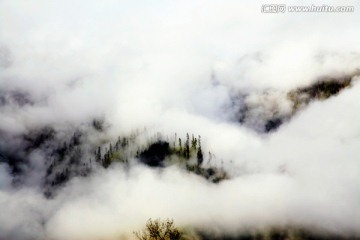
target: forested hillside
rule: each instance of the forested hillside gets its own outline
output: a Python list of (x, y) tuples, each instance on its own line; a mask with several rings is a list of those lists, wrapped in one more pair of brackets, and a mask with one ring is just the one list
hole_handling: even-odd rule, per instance
[(319, 2), (289, 0), (282, 2), (242, 0), (120, 1), (0, 0), (0, 240), (338, 240), (360, 240), (360, 27), (360, 10), (354, 1), (326, 0)]

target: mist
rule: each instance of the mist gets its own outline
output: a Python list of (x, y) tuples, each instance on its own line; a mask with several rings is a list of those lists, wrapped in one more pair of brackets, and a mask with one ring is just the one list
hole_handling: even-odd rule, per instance
[[(45, 1), (1, 0), (0, 5), (0, 239), (22, 240), (37, 239), (135, 239), (133, 232), (143, 228), (148, 218), (173, 219), (179, 227), (194, 229), (218, 236), (227, 235), (236, 236), (249, 229), (262, 230), (273, 227), (292, 226), (347, 237), (360, 237), (360, 154), (360, 86), (359, 82), (360, 56), (360, 17), (357, 1), (325, 1), (321, 3), (336, 6), (356, 6), (353, 13), (291, 13), (267, 14), (261, 12), (261, 6), (269, 1), (161, 1), (154, 2), (144, 1)], [(185, 138), (187, 133), (200, 135), (204, 156), (204, 166), (213, 166), (226, 172), (228, 178), (215, 184), (176, 165), (154, 168), (141, 163), (135, 154), (139, 146), (142, 150), (159, 134), (172, 145), (178, 142), (177, 137)], [(53, 169), (60, 170), (74, 161), (80, 166), (93, 157), (93, 150), (99, 147), (103, 150), (121, 136), (137, 135), (132, 146), (128, 146), (129, 164), (113, 163), (107, 169), (93, 163), (90, 175), (74, 169), (70, 179), (48, 195), (52, 179), (46, 181), (51, 163), (52, 151), (71, 139), (75, 139), (78, 131), (82, 144), (74, 146), (74, 154)], [(308, 94), (299, 108), (288, 93), (295, 93), (302, 99), (301, 90), (323, 80), (343, 83), (339, 91), (327, 97)], [(312, 5), (312, 1), (286, 1), (287, 5)], [(79, 147), (82, 156), (75, 154)]]

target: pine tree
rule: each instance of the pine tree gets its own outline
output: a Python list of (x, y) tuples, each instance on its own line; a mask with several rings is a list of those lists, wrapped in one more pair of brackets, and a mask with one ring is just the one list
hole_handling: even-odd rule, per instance
[(98, 150), (96, 153), (96, 160), (97, 162), (101, 162), (101, 148), (99, 145)]
[(119, 151), (121, 143), (121, 139), (120, 136), (119, 136), (117, 141), (115, 145), (115, 150), (118, 151)]
[(175, 150), (176, 148), (176, 143), (177, 137), (177, 133), (175, 133), (174, 147)]
[(203, 155), (201, 147), (201, 137), (199, 134), (199, 139), (198, 143), (199, 142), (197, 154), (197, 158), (198, 166), (200, 166), (202, 164), (203, 160)]
[(185, 147), (185, 158), (188, 159), (189, 159), (190, 155), (190, 150), (189, 143), (190, 139), (189, 141), (189, 135), (187, 132), (187, 137)]
[(194, 135), (192, 135), (192, 142), (191, 143), (192, 147), (191, 145), (192, 150), (196, 150), (197, 148), (197, 138), (194, 138)]
[(200, 166), (202, 164), (203, 160), (203, 155), (201, 147), (199, 147), (197, 153), (197, 158), (198, 166)]
[(109, 151), (110, 155), (112, 155), (113, 151), (112, 144), (110, 142)]

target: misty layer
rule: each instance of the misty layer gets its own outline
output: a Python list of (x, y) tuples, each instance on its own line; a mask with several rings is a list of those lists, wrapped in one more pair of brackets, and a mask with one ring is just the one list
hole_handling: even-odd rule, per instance
[[(0, 152), (4, 182), (2, 197), (6, 203), (18, 195), (38, 199), (30, 205), (14, 201), (14, 207), (23, 204), (26, 211), (37, 211), (39, 216), (30, 229), (22, 229), (27, 220), (20, 215), (14, 219), (15, 223), (11, 228), (3, 227), (4, 237), (19, 239), (43, 238), (48, 234), (58, 239), (73, 237), (77, 239), (90, 239), (97, 236), (110, 238), (124, 234), (128, 235), (150, 217), (164, 217), (177, 219), (182, 227), (194, 238), (207, 239), (211, 238), (268, 239), (310, 239), (345, 238), (358, 235), (353, 226), (345, 231), (348, 226), (335, 227), (333, 222), (325, 224), (317, 223), (319, 216), (313, 216), (315, 222), (302, 222), (303, 215), (286, 209), (298, 208), (297, 201), (292, 202), (279, 196), (288, 195), (293, 196), (295, 190), (304, 187), (298, 181), (302, 181), (301, 173), (295, 169), (299, 162), (286, 161), (282, 158), (270, 164), (261, 163), (265, 155), (276, 157), (272, 152), (282, 145), (281, 130), (279, 137), (273, 131), (275, 142), (263, 147), (261, 153), (242, 151), (244, 162), (237, 159), (226, 159), (225, 163), (216, 158), (217, 152), (204, 152), (201, 143), (201, 138), (188, 133), (184, 139), (176, 135), (163, 137), (160, 133), (149, 136), (146, 130), (111, 140), (113, 128), (104, 120), (94, 119), (74, 127), (60, 125), (54, 126), (44, 126), (39, 129), (31, 129), (22, 134), (15, 134), (2, 130)], [(78, 223), (71, 225), (59, 223), (69, 218), (71, 214), (85, 214), (94, 201), (104, 191), (110, 203), (102, 203), (91, 211), (90, 217), (97, 226), (99, 220), (115, 221), (123, 216), (125, 209), (117, 207), (117, 202), (125, 204), (124, 200), (129, 201), (142, 201), (147, 198), (146, 194), (166, 195), (176, 191), (174, 199), (167, 197), (163, 200), (151, 197), (151, 208), (121, 227), (116, 224), (104, 225), (100, 228), (88, 229), (91, 225), (81, 230), (76, 227)], [(308, 87), (299, 88), (286, 95), (286, 101), (293, 97), (292, 103), (302, 101), (302, 106), (293, 104), (292, 115), (301, 110), (306, 115), (306, 107), (312, 100), (323, 100), (336, 95), (344, 88), (349, 87), (351, 83), (357, 86), (356, 81), (333, 80), (326, 82), (317, 82)], [(189, 184), (195, 189), (195, 203), (181, 200)], [(198, 204), (206, 204), (195, 213), (199, 216), (189, 217), (185, 212), (181, 213), (183, 208), (192, 208)], [(259, 213), (257, 207), (248, 212), (244, 210), (255, 199), (264, 198), (258, 203), (262, 209)], [(214, 205), (230, 204), (221, 212), (210, 210)], [(75, 210), (78, 203), (72, 203), (73, 198), (78, 199), (86, 209)], [(121, 213), (103, 214), (104, 209), (118, 209)], [(211, 187), (200, 178), (211, 182), (220, 182), (218, 187)], [(139, 191), (126, 200), (124, 191)], [(321, 146), (314, 154), (322, 154), (328, 146)], [(244, 204), (237, 213), (233, 213), (239, 201)], [(321, 204), (322, 200), (310, 198), (305, 201), (316, 201), (312, 204)], [(219, 222), (218, 214), (225, 214), (223, 222)], [(257, 193), (251, 193), (255, 188), (264, 189)], [(310, 188), (304, 192), (311, 195), (314, 189)], [(43, 202), (44, 208), (37, 206), (35, 202)], [(339, 163), (329, 162), (330, 169)], [(303, 150), (294, 150), (300, 157)], [(213, 221), (205, 220), (208, 215), (212, 216)], [(269, 121), (261, 118), (261, 113), (256, 120)], [(274, 100), (272, 107), (279, 109)], [(291, 127), (290, 117), (285, 118)], [(208, 204), (204, 198), (213, 199)], [(263, 212), (273, 208), (268, 215)], [(300, 145), (306, 152), (307, 146)], [(19, 189), (12, 193), (9, 189)], [(115, 190), (116, 198), (111, 197)], [(15, 106), (19, 103), (9, 101)], [(256, 111), (250, 107), (247, 111)], [(287, 213), (295, 217), (286, 217)], [(337, 102), (338, 95), (332, 102)], [(233, 200), (226, 201), (229, 196)], [(30, 219), (34, 220), (30, 212)], [(145, 210), (144, 205), (140, 209)]]
[[(18, 141), (17, 146), (7, 146), (4, 141), (1, 147), (2, 162), (7, 164), (14, 177), (14, 183), (21, 184), (28, 175), (39, 175), (39, 185), (43, 187), (46, 195), (50, 196), (55, 188), (65, 183), (70, 179), (77, 176), (86, 176), (91, 173), (93, 168), (100, 166), (107, 168), (112, 162), (118, 162), (128, 165), (130, 159), (138, 158), (140, 162), (153, 167), (165, 166), (172, 162), (182, 163), (187, 170), (203, 176), (215, 182), (227, 178), (225, 172), (221, 172), (216, 168), (211, 167), (201, 168), (204, 158), (201, 147), (200, 136), (197, 138), (192, 135), (191, 140), (188, 133), (185, 141), (175, 135), (171, 143), (162, 139), (160, 134), (156, 140), (153, 136), (151, 141), (147, 140), (146, 147), (139, 145), (138, 137), (139, 133), (126, 137), (119, 137), (116, 142), (104, 144), (99, 143), (104, 140), (96, 139), (97, 143), (89, 138), (89, 134), (96, 138), (96, 134), (103, 134), (105, 130), (105, 120), (94, 119), (86, 126), (68, 131), (65, 135), (58, 132), (52, 127), (45, 126), (37, 130), (30, 130), (26, 133), (15, 137)], [(233, 101), (238, 101), (235, 105), (242, 105), (238, 115), (240, 124), (262, 132), (271, 132), (290, 120), (297, 112), (302, 110), (314, 100), (325, 100), (330, 97), (339, 94), (342, 90), (351, 86), (354, 75), (338, 78), (322, 78), (310, 86), (298, 88), (285, 94), (278, 91), (268, 91), (261, 93), (249, 93)], [(22, 108), (27, 104), (34, 105), (28, 94), (12, 92), (2, 94), (3, 106), (14, 105)], [(41, 170), (34, 165), (32, 159), (34, 155), (45, 159)], [(3, 132), (2, 139), (9, 137), (9, 133)], [(212, 155), (209, 151), (207, 163), (212, 160)], [(164, 163), (165, 157), (168, 163)], [(198, 160), (189, 161), (194, 158)]]
[[(64, 1), (58, 0), (44, 1), (0, 0), (0, 240), (59, 240), (138, 239), (132, 232), (144, 229), (149, 219), (173, 219), (175, 228), (184, 232), (183, 239), (215, 240), (230, 239), (360, 239), (360, 170), (359, 166), (360, 132), (360, 90), (358, 70), (360, 66), (360, 16), (356, 5), (353, 13), (299, 13), (267, 14), (261, 13), (262, 3), (258, 1), (211, 0), (153, 1)], [(321, 4), (344, 5), (340, 0), (326, 0)], [(286, 5), (299, 5), (297, 0), (287, 0)], [(314, 4), (306, 0), (300, 4)]]
[(316, 80), (311, 85), (294, 89), (287, 92), (276, 90), (271, 90), (242, 93), (233, 94), (233, 106), (240, 108), (236, 116), (239, 122), (243, 125), (261, 133), (268, 133), (274, 131), (283, 124), (291, 120), (292, 117), (300, 111), (304, 110), (309, 104), (315, 101), (323, 101), (331, 97), (339, 94), (343, 90), (352, 86), (353, 78), (360, 75), (356, 72), (355, 74), (347, 75), (340, 77), (323, 77)]
[[(209, 151), (208, 158), (204, 164), (204, 155), (201, 145), (201, 139), (199, 135), (196, 139), (193, 134), (191, 140), (188, 133), (185, 140), (175, 137), (171, 144), (163, 139), (160, 134), (146, 140), (146, 143), (140, 144), (139, 139), (142, 134), (138, 132), (126, 137), (118, 137), (116, 142), (103, 143), (104, 140), (98, 139), (91, 143), (91, 134), (96, 138), (96, 133), (100, 135), (104, 130), (104, 121), (98, 120), (93, 120), (91, 124), (84, 128), (75, 129), (73, 133), (69, 132), (65, 135), (50, 127), (44, 127), (38, 130), (32, 130), (25, 134), (18, 136), (14, 136), (17, 140), (16, 147), (13, 140), (10, 146), (4, 141), (1, 145), (0, 154), (2, 163), (6, 164), (12, 175), (14, 185), (20, 187), (31, 182), (37, 187), (43, 189), (45, 196), (51, 197), (59, 187), (63, 186), (71, 179), (75, 177), (86, 177), (99, 167), (107, 168), (113, 163), (122, 164), (126, 169), (139, 162), (145, 164), (150, 167), (168, 167), (174, 164), (183, 169), (196, 174), (202, 176), (212, 182), (218, 182), (227, 178), (226, 172), (222, 169), (211, 166), (211, 161), (216, 161)], [(28, 178), (38, 175), (37, 183)], [(5, 140), (6, 134), (4, 133), (0, 136)], [(35, 167), (41, 164), (41, 168)]]

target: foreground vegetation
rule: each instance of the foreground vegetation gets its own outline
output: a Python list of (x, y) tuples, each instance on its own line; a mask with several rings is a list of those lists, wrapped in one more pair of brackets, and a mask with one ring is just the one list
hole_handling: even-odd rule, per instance
[(167, 219), (164, 222), (159, 219), (153, 220), (149, 218), (145, 228), (141, 231), (134, 232), (135, 236), (140, 240), (182, 240), (180, 239), (188, 240), (192, 239), (203, 240), (359, 240), (360, 237), (343, 236), (341, 235), (327, 233), (324, 231), (312, 231), (294, 227), (274, 227), (263, 230), (253, 230), (243, 231), (240, 233), (232, 235), (212, 234), (203, 230), (199, 230), (189, 231), (189, 228), (185, 229), (181, 229), (175, 226), (174, 221)]
[(174, 221), (168, 219), (164, 221), (161, 221), (158, 219), (155, 220), (149, 219), (144, 230), (140, 231), (134, 232), (135, 236), (140, 240), (178, 240), (182, 239), (183, 235), (183, 234), (179, 229), (174, 226)]

